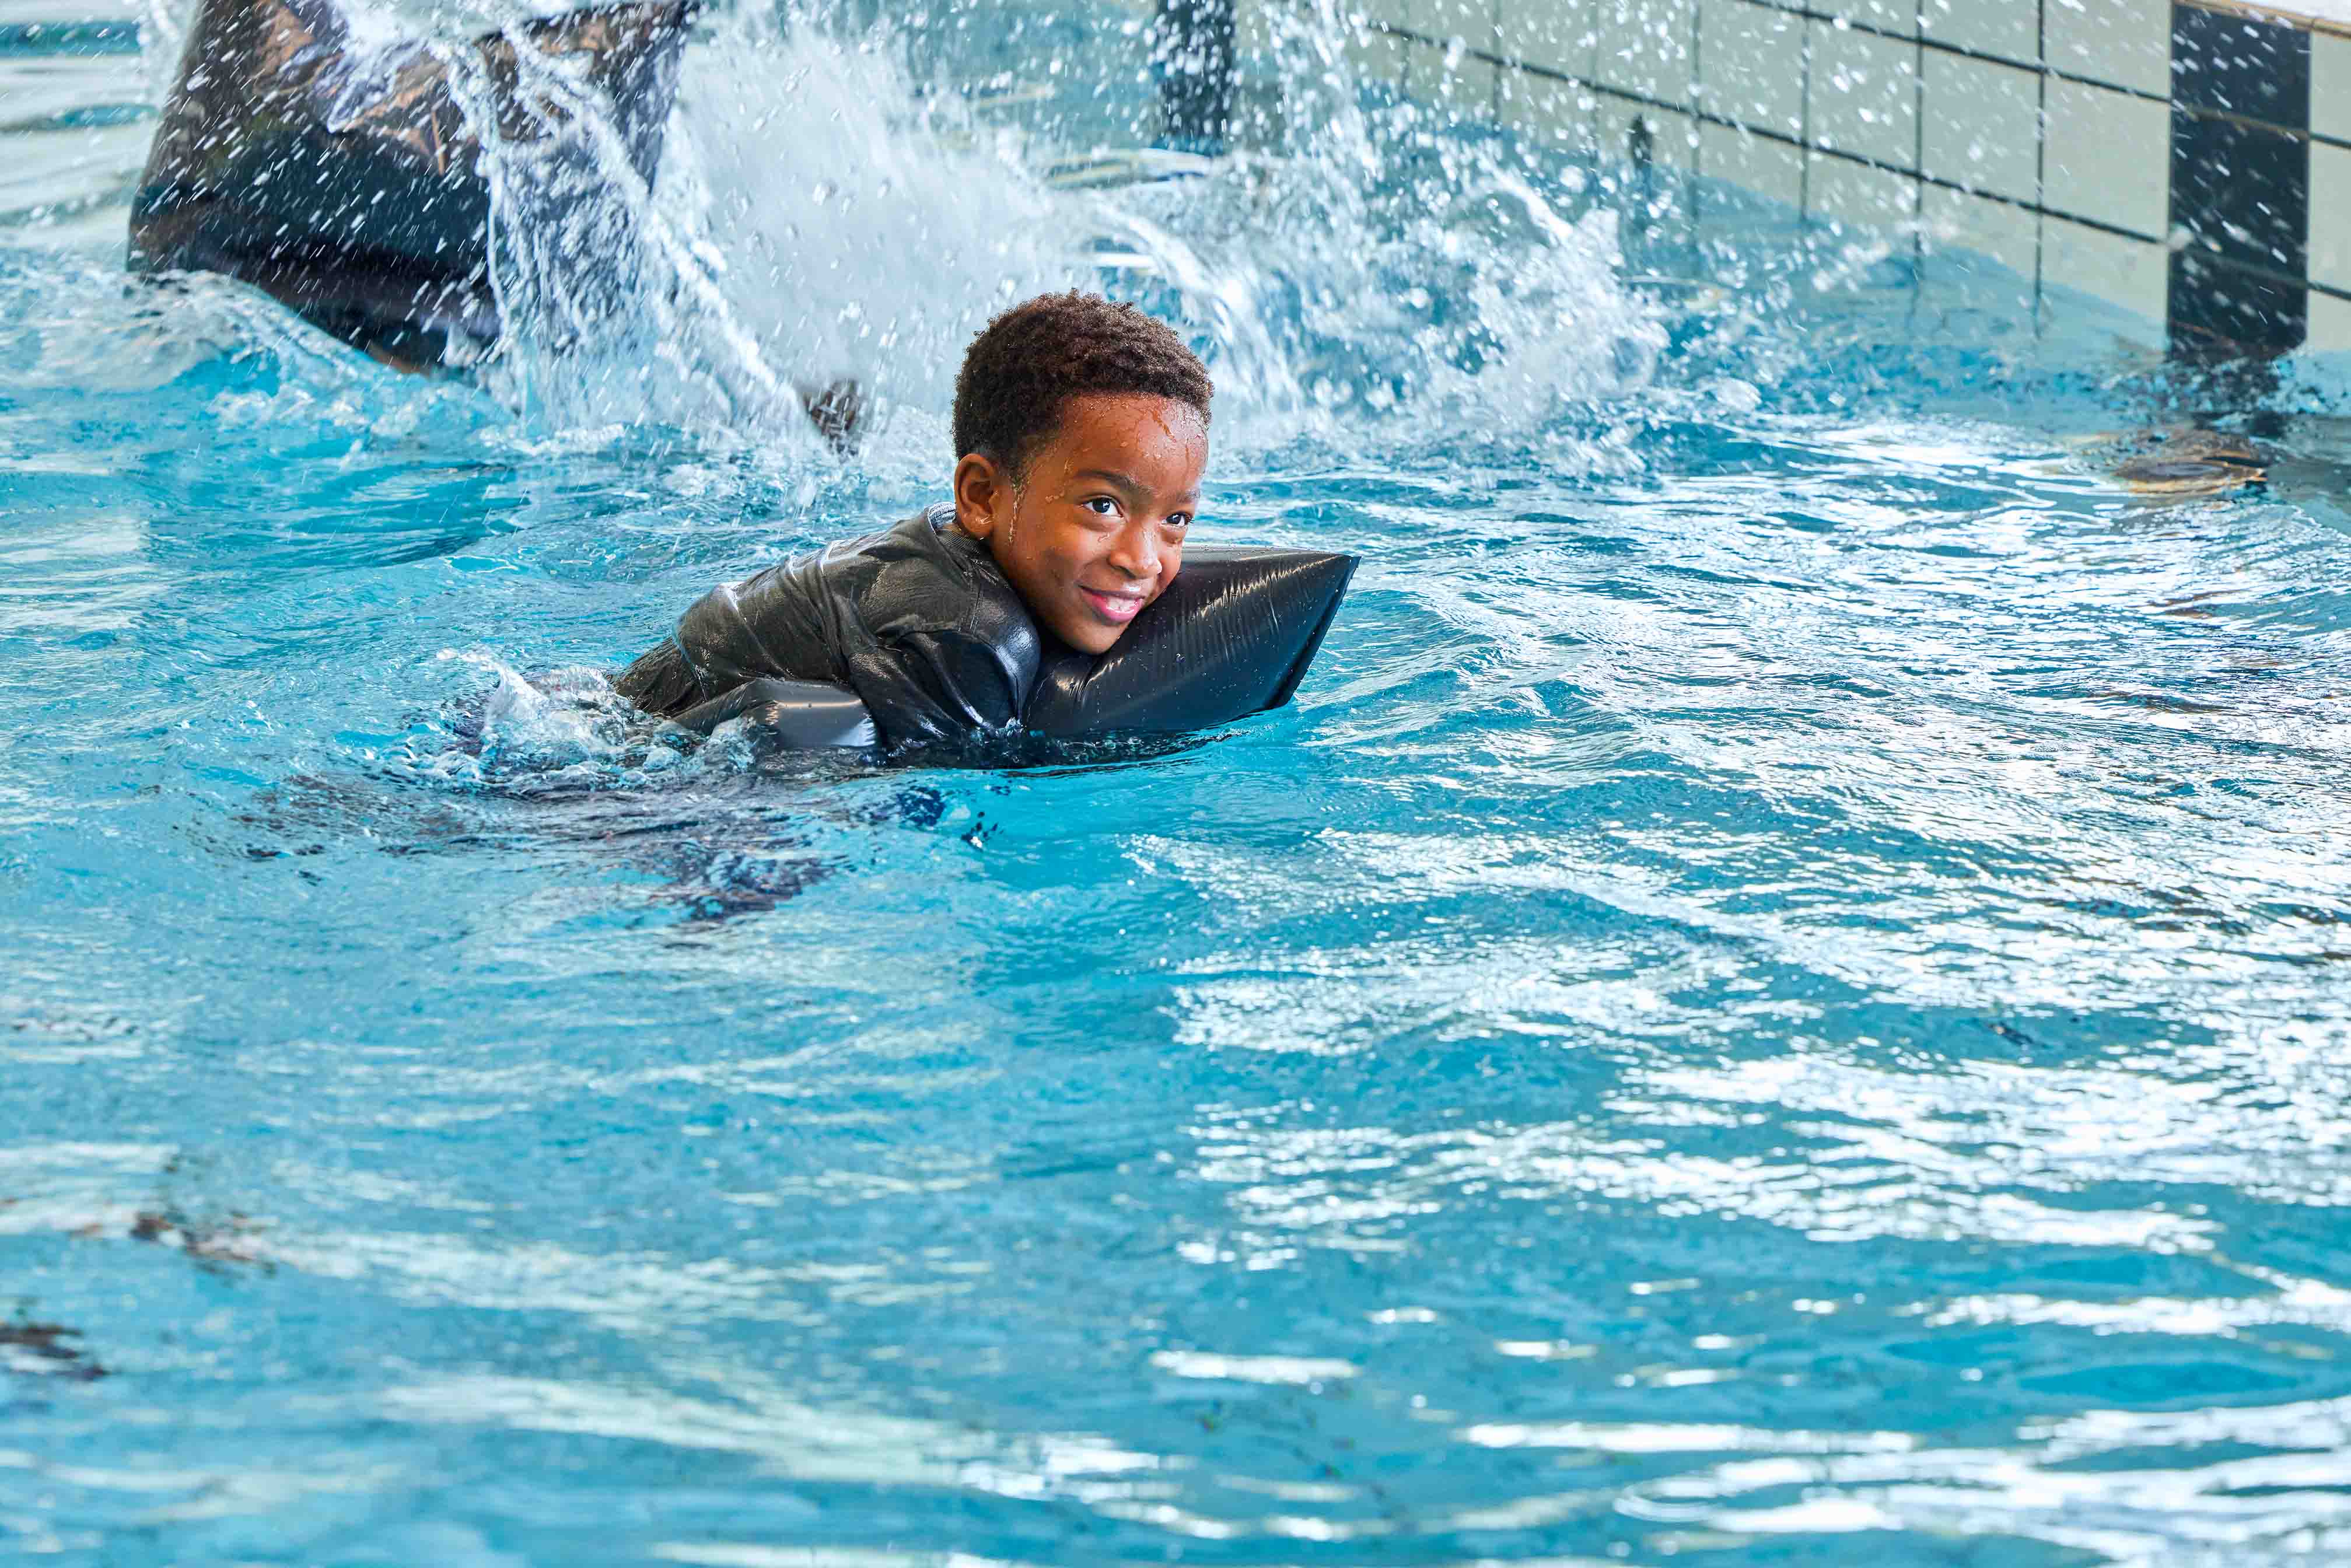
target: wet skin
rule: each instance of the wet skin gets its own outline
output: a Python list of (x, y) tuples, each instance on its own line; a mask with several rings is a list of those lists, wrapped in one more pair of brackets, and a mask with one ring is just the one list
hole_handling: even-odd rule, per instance
[(1074, 649), (1097, 655), (1109, 650), (1141, 610), (1162, 593), (1177, 574), (1207, 455), (1207, 431), (1200, 414), (1183, 402), (1150, 394), (1081, 394), (1065, 402), (1059, 429), (1035, 446), (1017, 473), (977, 453), (963, 456), (954, 474), (956, 526), (983, 541), (1040, 625)]

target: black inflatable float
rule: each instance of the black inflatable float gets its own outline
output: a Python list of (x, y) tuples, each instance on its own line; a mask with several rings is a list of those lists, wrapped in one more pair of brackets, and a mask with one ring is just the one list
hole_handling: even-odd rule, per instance
[(1113, 733), (1174, 733), (1208, 728), (1289, 704), (1323, 640), (1358, 562), (1351, 555), (1212, 547), (1187, 550), (1176, 580), (1133, 623), (1109, 653), (1097, 658), (1059, 645), (1044, 661), (1023, 716), (1025, 729), (1056, 738)]
[(1043, 636), (982, 545), (951, 527), (952, 508), (935, 507), (880, 534), (843, 542), (713, 591), (685, 612), (673, 636), (617, 676), (616, 687), (639, 706), (703, 732), (747, 716), (778, 743), (795, 747), (880, 747), (891, 752), (957, 752), (996, 758), (1006, 734), (1052, 740), (1207, 729), (1289, 703), (1323, 640), (1358, 561), (1338, 553), (1215, 548), (1187, 549), (1178, 577), (1100, 658)]
[[(489, 281), (490, 193), (480, 139), (460, 109), (444, 60), (421, 42), (360, 52), (331, 0), (203, 0), (131, 210), (129, 264), (133, 271), (209, 270), (262, 288), (320, 328), (406, 369), (471, 358), (495, 341), (501, 328)], [(538, 141), (566, 123), (567, 110), (528, 86), (517, 47), (568, 61), (610, 103), (613, 124), (639, 176), (653, 179), (676, 84), (678, 57), (696, 0), (632, 0), (522, 23), (475, 41), (503, 140)]]

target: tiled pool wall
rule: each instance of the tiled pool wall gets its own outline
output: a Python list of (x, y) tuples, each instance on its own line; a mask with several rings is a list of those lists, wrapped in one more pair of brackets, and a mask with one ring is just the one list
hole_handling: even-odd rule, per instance
[[(1852, 0), (1807, 6), (1782, 0), (1353, 0), (1347, 13), (1357, 69), (1415, 98), (1447, 100), (1532, 131), (1585, 141), (1604, 155), (1693, 171), (1830, 222), (1897, 226), (1928, 253), (1959, 247), (1999, 261), (2037, 298), (2053, 287), (2084, 290), (2133, 313), (2147, 339), (2190, 356), (2351, 349), (2351, 2), (2307, 0), (2322, 16), (2221, 0)], [(1243, 13), (1243, 54), (1274, 17), (1311, 0), (1259, 0)]]

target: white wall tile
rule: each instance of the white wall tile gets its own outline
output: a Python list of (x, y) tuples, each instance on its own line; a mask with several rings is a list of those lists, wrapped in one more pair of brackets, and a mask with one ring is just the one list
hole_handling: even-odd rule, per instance
[[(1468, 52), (1473, 47), (1484, 48), (1492, 43), (1491, 0), (1474, 0), (1475, 16), (1465, 16), (1465, 0), (1353, 0), (1355, 6), (1367, 22), (1385, 24), (1411, 35), (1404, 41), (1404, 81), (1408, 91), (1418, 99), (1458, 108), (1465, 99), (1490, 107), (1494, 81), (1488, 63)], [(1480, 28), (1479, 42), (1463, 37), (1461, 23), (1474, 20)]]
[(1416, 65), (1411, 80), (1414, 92), (1426, 100), (1466, 117), (1487, 120), (1496, 114), (1498, 68), (1490, 60), (1459, 50), (1428, 45), (1426, 63)]
[(1401, 91), (1407, 87), (1408, 66), (1416, 52), (1404, 38), (1367, 25), (1346, 28), (1343, 49), (1347, 65), (1359, 81), (1382, 84)]
[[(2053, 68), (2155, 94), (2168, 96), (2171, 0), (2043, 0), (2046, 62)], [(1999, 5), (2011, 0), (1991, 0)]]
[(2327, 33), (2314, 33), (2312, 42), (2311, 130), (2317, 134), (2351, 141), (2351, 39)]
[(1833, 18), (1865, 26), (1874, 30), (1907, 37), (1917, 37), (1919, 0), (1813, 0), (1811, 9)]
[(1496, 34), (1496, 52), (1505, 57), (1579, 77), (1590, 78), (1599, 20), (1592, 5), (1562, 4), (1559, 0), (1499, 0)]
[(2306, 352), (2335, 353), (2351, 352), (2351, 302), (2314, 292), (2308, 295), (2308, 331), (2302, 350)]
[(1802, 206), (1805, 152), (1800, 148), (1733, 128), (1708, 122), (1700, 127), (1698, 172), (1708, 178), (1728, 182), (1742, 190), (1793, 208)]
[(1466, 48), (1493, 53), (1498, 43), (1497, 0), (1417, 0), (1420, 20), (1414, 25), (1416, 30), (1441, 40), (1459, 40)]
[(2309, 196), (2308, 276), (2314, 281), (2351, 289), (2351, 151), (2323, 145), (2312, 146)]
[(1593, 143), (1597, 97), (1589, 89), (1577, 84), (1514, 68), (1504, 68), (1498, 74), (1497, 118), (1532, 142), (1588, 148)]
[(1812, 141), (1903, 168), (1916, 167), (1918, 46), (1815, 21), (1809, 24), (1812, 50), (1808, 88), (1808, 124)]
[(2168, 234), (2170, 111), (2168, 105), (2105, 89), (2052, 78), (2047, 83), (2047, 121), (2043, 162), (2043, 204), (2053, 210), (2122, 227), (2154, 239)]
[[(2042, 271), (2044, 298), (2059, 287), (2078, 290), (2156, 323), (2158, 341), (2166, 312), (2169, 252), (2163, 246), (2118, 236), (2059, 219), (2043, 218)], [(2150, 340), (2142, 332), (2134, 340)]]
[(1696, 118), (1667, 111), (1649, 111), (1656, 162), (1687, 171), (1695, 171), (1698, 160), (1700, 123)]
[(1592, 0), (1598, 12), (1598, 39), (1592, 68), (1594, 78), (1603, 85), (1668, 104), (1687, 104), (1690, 97), (1697, 0)]
[(1278, 37), (1286, 34), (1287, 17), (1277, 17), (1277, 12), (1286, 12), (1290, 8), (1280, 0), (1264, 0), (1264, 3), (1242, 3), (1238, 9), (1237, 46), (1242, 57), (1261, 57), (1272, 49)]
[(1929, 185), (1923, 189), (1921, 218), (1932, 251), (1943, 261), (1965, 265), (1967, 253), (1993, 261), (2017, 276), (2029, 291), (2035, 280), (2039, 245), (2039, 215), (2029, 209)]
[(1701, 0), (1698, 67), (1707, 110), (1747, 124), (1800, 137), (1802, 133), (1805, 22), (1790, 12), (1744, 0)]
[[(1920, 0), (1920, 31), (1930, 40), (2029, 64), (2038, 60), (2040, 47), (2040, 0)], [(2066, 0), (2048, 0), (2050, 4), (2063, 5)]]
[(1652, 164), (1660, 167), (1688, 169), (1695, 166), (1697, 122), (1688, 115), (1628, 101), (1600, 93), (1593, 119), (1599, 153), (1604, 161), (1620, 164), (1628, 161), (1635, 120), (1644, 121), (1648, 125)]
[(1878, 226), (1910, 224), (1917, 216), (1919, 183), (1914, 176), (1899, 174), (1825, 154), (1814, 153), (1810, 156), (1806, 185), (1806, 209), (1811, 215), (1838, 223)]
[(2026, 202), (2037, 200), (2039, 173), (2039, 73), (1929, 49), (1924, 55), (1923, 170), (1932, 176)]

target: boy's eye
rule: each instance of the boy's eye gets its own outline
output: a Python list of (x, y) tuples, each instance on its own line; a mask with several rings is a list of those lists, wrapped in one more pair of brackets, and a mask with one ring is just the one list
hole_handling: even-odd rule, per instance
[(1169, 515), (1165, 521), (1165, 526), (1171, 529), (1179, 532), (1186, 528), (1193, 519), (1189, 513), (1176, 513)]
[(1092, 497), (1081, 503), (1098, 515), (1105, 517), (1114, 515), (1118, 503), (1111, 497)]

